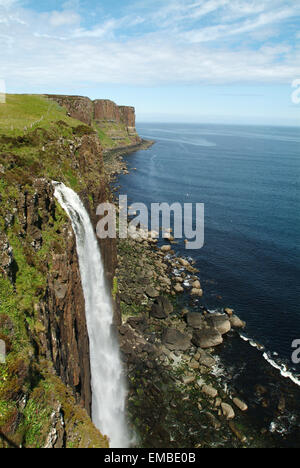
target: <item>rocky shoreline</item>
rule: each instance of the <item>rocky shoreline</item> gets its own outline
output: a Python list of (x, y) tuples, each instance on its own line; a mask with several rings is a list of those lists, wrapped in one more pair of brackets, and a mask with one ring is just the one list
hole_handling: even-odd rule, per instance
[(113, 182), (118, 175), (122, 173), (124, 174), (128, 173), (128, 169), (123, 157), (130, 154), (140, 150), (146, 150), (152, 146), (155, 142), (150, 140), (146, 140), (142, 139), (139, 143), (128, 146), (119, 147), (112, 149), (108, 149), (103, 151), (103, 157), (105, 165), (105, 170), (109, 181)]
[[(122, 320), (122, 324), (119, 328), (120, 345), (129, 383), (128, 412), (133, 431), (137, 436), (137, 447), (190, 447), (262, 447), (266, 445), (263, 434), (258, 434), (246, 419), (248, 405), (241, 396), (228, 388), (224, 388), (217, 377), (218, 361), (217, 348), (234, 333), (245, 326), (232, 309), (225, 308), (222, 313), (210, 315), (201, 302), (203, 291), (193, 260), (176, 256), (173, 249), (175, 243), (171, 232), (164, 233), (162, 246), (152, 233), (141, 229), (138, 236), (118, 241), (118, 267), (116, 272), (114, 293), (119, 296)], [(126, 174), (128, 170), (121, 151), (115, 153), (106, 166), (112, 183), (120, 172)]]

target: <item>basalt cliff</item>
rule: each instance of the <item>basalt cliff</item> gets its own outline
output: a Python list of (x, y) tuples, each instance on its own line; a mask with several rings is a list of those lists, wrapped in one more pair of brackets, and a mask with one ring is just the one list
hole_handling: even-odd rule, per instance
[(46, 95), (48, 98), (55, 101), (61, 106), (66, 108), (69, 116), (79, 120), (86, 124), (95, 128), (101, 139), (105, 149), (109, 149), (129, 146), (133, 146), (141, 142), (141, 140), (136, 131), (135, 124), (135, 107), (120, 106), (109, 100), (97, 100), (93, 101), (86, 97), (74, 96)]

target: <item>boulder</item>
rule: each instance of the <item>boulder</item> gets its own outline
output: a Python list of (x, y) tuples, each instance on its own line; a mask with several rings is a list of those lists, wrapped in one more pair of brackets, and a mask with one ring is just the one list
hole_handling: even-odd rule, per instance
[(208, 315), (205, 319), (209, 327), (217, 329), (220, 334), (223, 335), (227, 333), (231, 330), (231, 323), (227, 315), (218, 315), (214, 314), (212, 315)]
[(218, 397), (217, 399), (216, 397), (215, 404), (215, 408), (219, 408), (221, 405), (222, 401), (220, 397)]
[(209, 385), (203, 385), (201, 389), (204, 394), (210, 398), (211, 398), (213, 399), (217, 397), (218, 393), (218, 391), (213, 387)]
[(174, 277), (174, 281), (177, 283), (183, 283), (184, 281), (185, 280), (181, 277)]
[(194, 359), (192, 359), (189, 364), (189, 366), (191, 369), (195, 369), (193, 370), (199, 369), (200, 365), (199, 362), (198, 362)]
[(228, 316), (232, 316), (234, 312), (233, 309), (227, 308), (225, 308), (224, 311)]
[(161, 247), (161, 251), (165, 253), (170, 252), (172, 248), (170, 245), (165, 245)]
[(231, 420), (235, 418), (235, 413), (233, 409), (230, 405), (226, 403), (222, 403), (221, 405), (223, 416), (226, 417), (227, 420)]
[(203, 318), (201, 314), (196, 312), (189, 312), (186, 314), (186, 318), (188, 326), (193, 327), (191, 328), (198, 329), (203, 328), (203, 322), (204, 324)]
[(192, 288), (199, 289), (201, 289), (201, 285), (199, 280), (196, 280), (196, 281), (192, 283)]
[(200, 289), (193, 288), (191, 291), (191, 295), (194, 296), (202, 297), (203, 295), (203, 291), (204, 290)]
[(179, 262), (182, 266), (186, 268), (186, 267), (190, 267), (190, 263), (186, 260), (182, 258), (179, 258)]
[(247, 411), (248, 409), (248, 408), (247, 404), (238, 398), (234, 398), (233, 401), (233, 402), (237, 408), (241, 410), (243, 412)]
[(213, 328), (205, 328), (207, 329), (196, 330), (194, 331), (192, 339), (192, 343), (197, 347), (204, 349), (205, 349), (217, 346), (223, 343), (223, 339), (221, 333), (220, 335), (219, 331)]
[(245, 322), (241, 320), (238, 316), (234, 315), (233, 314), (230, 318), (230, 322), (232, 327), (235, 328), (245, 328), (246, 324)]
[(172, 350), (185, 351), (190, 347), (191, 341), (189, 337), (181, 332), (174, 328), (167, 328), (163, 334), (162, 339), (163, 344), (169, 349)]
[(164, 319), (168, 317), (173, 311), (173, 306), (170, 301), (166, 298), (162, 296), (159, 296), (155, 301), (150, 312), (150, 315), (155, 318), (160, 319)]
[(202, 350), (201, 351), (199, 360), (199, 364), (203, 365), (206, 367), (211, 368), (215, 366), (216, 365), (216, 361), (211, 355), (206, 352)]
[(146, 295), (151, 298), (155, 298), (159, 296), (159, 292), (153, 287), (149, 285), (145, 290)]
[(181, 283), (177, 283), (174, 287), (174, 291), (177, 293), (181, 293), (185, 290), (184, 289), (180, 284)]
[(185, 384), (185, 385), (193, 383), (195, 381), (195, 377), (194, 376), (190, 376), (186, 375), (188, 376), (183, 376), (182, 379), (183, 384)]

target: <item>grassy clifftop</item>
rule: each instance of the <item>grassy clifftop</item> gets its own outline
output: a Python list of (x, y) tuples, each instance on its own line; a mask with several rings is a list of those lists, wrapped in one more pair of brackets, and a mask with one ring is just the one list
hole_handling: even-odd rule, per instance
[(58, 104), (39, 95), (7, 95), (5, 104), (0, 104), (0, 133), (10, 135), (22, 135), (26, 130), (33, 129), (38, 127), (48, 129), (52, 123), (60, 120), (65, 122), (72, 126), (76, 127), (78, 125), (78, 121), (67, 116), (65, 109), (61, 108)]
[(86, 180), (78, 180), (78, 164), (77, 159), (78, 148), (81, 144), (81, 138), (86, 135), (96, 138), (97, 134), (95, 130), (68, 116), (66, 110), (56, 103), (41, 96), (21, 95), (8, 95), (6, 104), (0, 104), (0, 147), (1, 151), (0, 162), (6, 170), (1, 179), (10, 182), (17, 182), (22, 186), (31, 183), (33, 178), (39, 177), (56, 178), (67, 183), (76, 190), (86, 186)]

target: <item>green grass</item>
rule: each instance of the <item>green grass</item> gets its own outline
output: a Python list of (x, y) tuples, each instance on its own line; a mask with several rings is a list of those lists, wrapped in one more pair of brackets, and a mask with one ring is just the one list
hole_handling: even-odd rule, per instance
[(24, 129), (30, 130), (38, 127), (47, 129), (54, 121), (63, 121), (74, 127), (78, 125), (78, 121), (67, 116), (66, 110), (53, 101), (50, 100), (45, 97), (37, 95), (12, 95), (8, 94), (6, 97), (6, 104), (0, 104), (0, 133), (4, 133), (7, 135), (19, 135), (24, 133)]
[[(118, 124), (110, 122), (101, 122), (101, 126), (95, 121), (93, 121), (92, 126), (97, 133), (101, 142), (102, 147), (105, 149), (111, 149), (116, 148), (120, 146), (125, 146), (133, 144), (133, 142), (128, 135), (127, 131), (126, 126), (122, 124)], [(117, 135), (121, 138), (117, 140), (112, 139), (113, 135)]]

